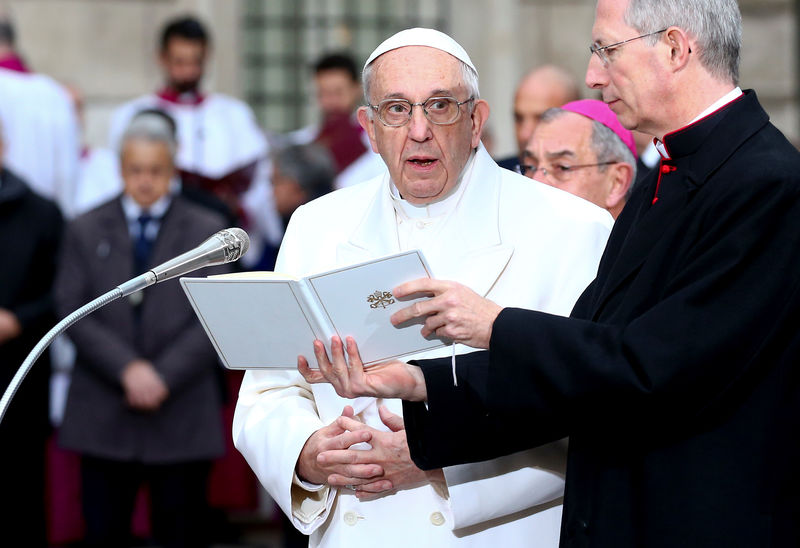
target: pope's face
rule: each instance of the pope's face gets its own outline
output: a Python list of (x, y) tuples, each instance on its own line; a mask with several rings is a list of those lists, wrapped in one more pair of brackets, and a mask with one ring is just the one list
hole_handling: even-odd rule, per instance
[[(453, 124), (437, 126), (428, 120), (420, 106), (414, 106), (410, 122), (400, 127), (386, 127), (374, 112), (370, 117), (365, 106), (359, 109), (359, 121), (369, 135), (373, 150), (381, 155), (397, 188), (403, 198), (414, 204), (425, 204), (439, 200), (452, 190), (474, 147), (478, 146), (482, 127), (488, 116), (488, 106), (484, 101), (476, 100), (461, 104), (459, 116)], [(468, 91), (463, 81), (460, 63), (456, 58), (438, 49), (420, 46), (411, 46), (388, 51), (375, 61), (369, 99), (373, 106), (388, 98), (403, 98), (415, 104), (436, 96), (449, 96), (461, 101), (469, 100)]]

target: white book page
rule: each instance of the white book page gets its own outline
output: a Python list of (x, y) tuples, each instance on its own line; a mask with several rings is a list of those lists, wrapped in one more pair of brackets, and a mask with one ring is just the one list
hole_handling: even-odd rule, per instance
[(325, 337), (324, 333), (314, 333), (321, 328), (316, 325), (307, 309), (301, 302), (300, 289), (297, 282), (277, 279), (255, 279), (244, 276), (212, 278), (185, 278), (181, 279), (190, 301), (225, 367), (232, 369), (250, 369), (267, 368), (296, 369), (297, 355), (303, 355), (314, 365), (313, 340)]
[(391, 324), (390, 317), (394, 312), (426, 297), (420, 297), (400, 301), (391, 294), (391, 290), (402, 283), (424, 277), (432, 276), (420, 253), (415, 250), (366, 263), (308, 277), (308, 282), (333, 327), (341, 338), (352, 336), (358, 345), (363, 363), (367, 365), (442, 346), (446, 342), (437, 338), (425, 339), (420, 332), (424, 319), (396, 327)]

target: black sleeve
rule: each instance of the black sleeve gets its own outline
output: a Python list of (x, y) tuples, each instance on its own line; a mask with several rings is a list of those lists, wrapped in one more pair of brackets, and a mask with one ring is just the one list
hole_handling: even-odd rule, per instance
[(765, 181), (742, 193), (740, 187), (715, 191), (715, 199), (704, 202), (690, 235), (674, 241), (673, 253), (657, 286), (642, 288), (640, 295), (628, 294), (619, 306), (622, 313), (596, 321), (561, 317), (531, 310), (504, 309), (494, 322), (489, 352), (459, 358), (459, 387), (452, 387), (448, 360), (423, 362), (430, 406), (406, 404), (408, 436), (413, 459), (425, 468), (495, 457), (550, 441), (555, 430), (561, 436), (587, 432), (626, 436), (688, 422), (728, 409), (775, 367), (794, 367), (792, 348), (798, 344), (796, 321), (800, 308), (800, 197), (794, 181)]
[[(410, 362), (421, 367), (425, 378), (428, 395), (428, 402), (403, 402), (403, 411), (408, 442), (412, 458), (417, 466), (423, 469), (435, 469), (456, 464), (486, 460), (559, 439), (565, 435), (559, 423), (552, 421), (544, 428), (533, 429), (527, 428), (525, 418), (518, 414), (489, 413), (486, 406), (489, 366), (489, 352), (476, 352), (456, 357), (457, 386), (453, 381), (451, 357)], [(521, 436), (523, 429), (527, 435)]]
[(490, 412), (518, 412), (537, 424), (557, 415), (566, 422), (570, 435), (577, 429), (614, 429), (617, 433), (634, 432), (646, 424), (653, 426), (693, 420), (710, 409), (725, 407), (724, 401), (739, 398), (780, 362), (796, 341), (796, 319), (800, 309), (800, 201), (796, 185), (791, 182), (753, 185), (749, 192), (721, 191), (699, 211), (694, 233), (675, 241), (674, 253), (663, 280), (637, 295), (629, 292), (619, 306), (625, 315), (616, 318), (611, 312), (599, 321), (564, 318), (530, 310), (504, 309), (493, 325), (486, 405)]

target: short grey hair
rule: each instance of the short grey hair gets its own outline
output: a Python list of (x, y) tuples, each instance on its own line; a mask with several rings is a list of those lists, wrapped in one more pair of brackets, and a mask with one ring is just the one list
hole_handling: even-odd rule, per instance
[[(598, 163), (609, 162), (617, 162), (629, 164), (632, 169), (631, 185), (628, 190), (627, 197), (630, 193), (636, 178), (637, 164), (636, 159), (630, 149), (615, 132), (603, 124), (595, 120), (591, 120), (592, 124), (591, 146), (596, 155)], [(540, 123), (547, 123), (571, 111), (556, 107), (547, 110), (541, 115)], [(598, 166), (601, 172), (607, 170), (608, 166)]]
[(331, 191), (337, 172), (335, 162), (327, 149), (319, 145), (313, 144), (292, 145), (274, 150), (273, 157), (277, 171), (287, 177), (297, 182), (302, 189), (308, 194), (310, 200), (321, 196)]
[[(626, 194), (626, 200), (630, 195), (636, 178), (637, 168), (637, 162), (632, 152), (616, 133), (602, 123), (592, 120), (592, 148), (596, 154), (598, 163), (609, 162), (619, 162), (627, 164), (631, 167), (632, 172), (631, 177), (631, 183)], [(605, 171), (609, 166), (599, 166), (600, 171)]]
[[(625, 23), (643, 34), (652, 33), (671, 26), (679, 27), (697, 40), (697, 53), (700, 63), (714, 76), (721, 79), (729, 79), (738, 86), (742, 28), (741, 14), (736, 0), (631, 0), (624, 16)], [(658, 41), (659, 36), (655, 34), (644, 39), (652, 46)]]
[(131, 140), (142, 140), (167, 144), (171, 156), (174, 157), (177, 150), (177, 143), (174, 132), (167, 119), (162, 115), (151, 112), (137, 114), (130, 123), (123, 134), (120, 146), (120, 154), (123, 152), (125, 143)]
[[(477, 71), (459, 59), (456, 59), (460, 65), (462, 77), (462, 81), (468, 93), (468, 97), (472, 97), (476, 100), (480, 98), (479, 85), (479, 79)], [(365, 102), (369, 105), (372, 104), (370, 95), (375, 69), (375, 65), (380, 62), (381, 56), (379, 56), (371, 63), (365, 67), (362, 73), (362, 78)], [(374, 116), (374, 109), (368, 107), (368, 113), (370, 117)]]

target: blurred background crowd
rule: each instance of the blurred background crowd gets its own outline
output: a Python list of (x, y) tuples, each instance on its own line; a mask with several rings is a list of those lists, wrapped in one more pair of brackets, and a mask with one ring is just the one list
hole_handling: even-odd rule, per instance
[[(0, 386), (3, 390), (31, 347), (57, 319), (135, 274), (193, 246), (224, 226), (242, 226), (254, 243), (239, 268), (271, 270), (288, 219), (298, 206), (334, 189), (364, 181), (386, 169), (353, 115), (363, 100), (359, 74), (366, 55), (383, 39), (403, 27), (424, 26), (447, 31), (469, 51), (482, 76), (481, 88), (493, 111), (483, 141), (500, 164), (513, 169), (544, 109), (593, 95), (582, 86), (594, 5), (588, 0), (393, 0), (15, 0), (0, 5), (0, 236), (7, 246), (0, 268)], [(6, 477), (0, 520), (15, 546), (115, 546), (129, 541), (113, 535), (129, 528), (136, 545), (303, 545), (259, 486), (230, 441), (230, 424), (241, 375), (222, 371), (176, 284), (107, 309), (60, 338), (24, 383), (0, 428), (0, 472)], [(741, 0), (744, 23), (742, 88), (755, 87), (774, 123), (794, 142), (800, 134), (797, 32), (800, 2), (789, 0)], [(196, 539), (183, 537), (180, 521), (192, 520)], [(644, 167), (648, 138), (636, 140)]]

